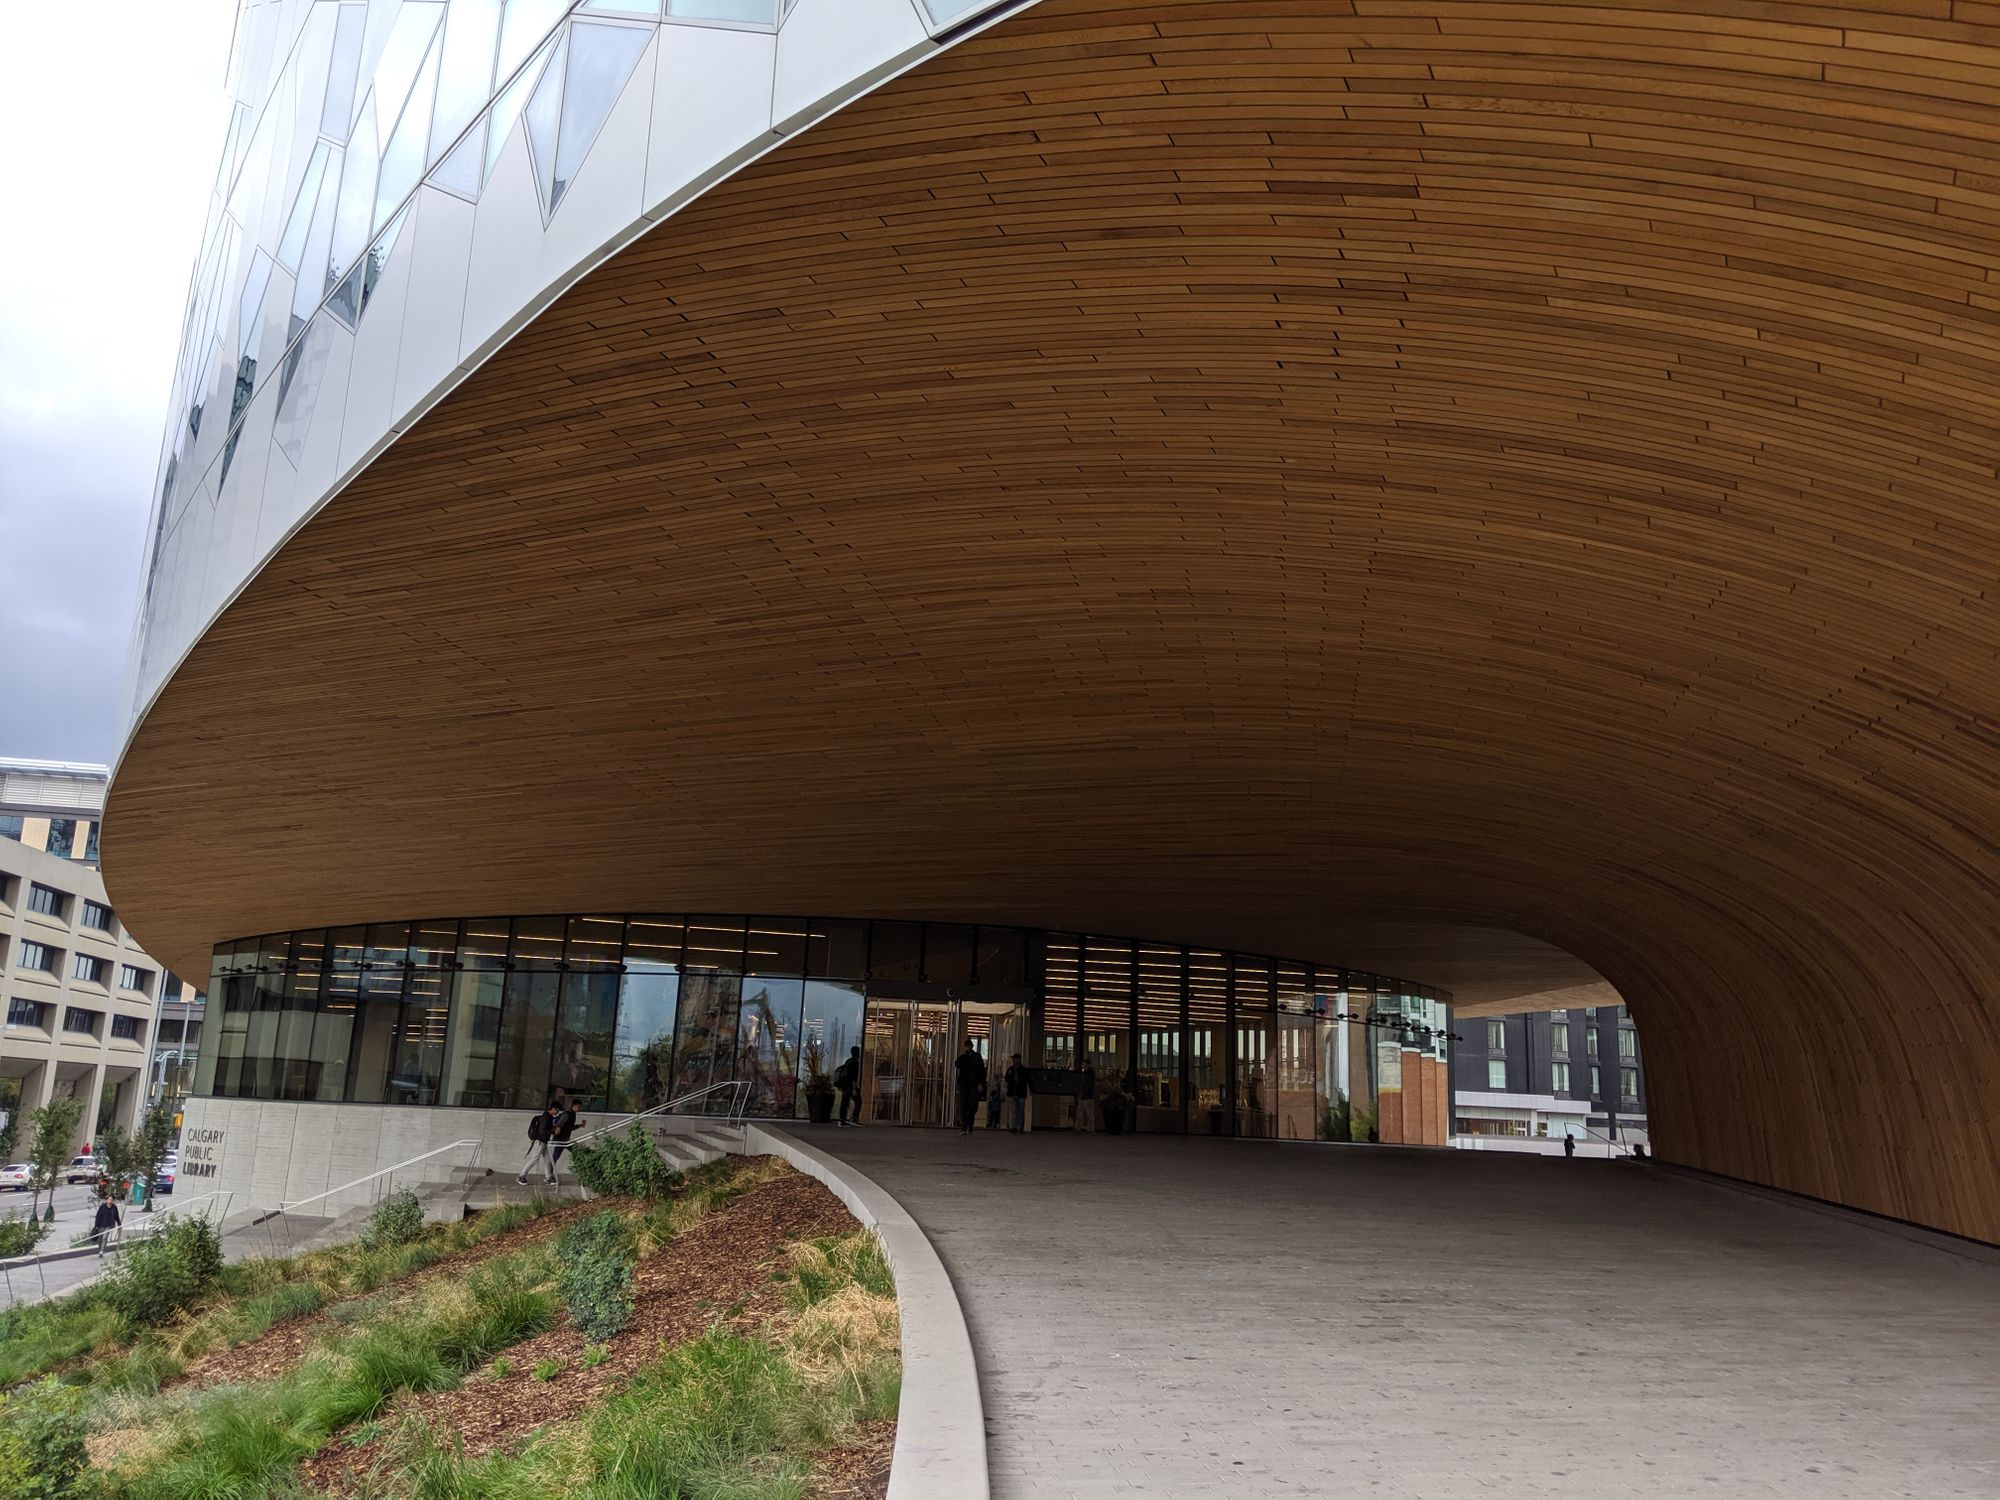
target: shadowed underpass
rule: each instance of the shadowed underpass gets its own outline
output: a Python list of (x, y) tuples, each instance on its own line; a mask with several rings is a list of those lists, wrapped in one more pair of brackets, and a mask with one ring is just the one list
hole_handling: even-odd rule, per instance
[(800, 1132), (855, 1164), (900, 1199), (933, 1238), (964, 1303), (980, 1365), (996, 1497), (1335, 1495), (1458, 1497), (1466, 1495), (1989, 1496), (2000, 1494), (2000, 1253), (1948, 1250), (1841, 1215), (1638, 1164), (1401, 1149), (879, 1129)]

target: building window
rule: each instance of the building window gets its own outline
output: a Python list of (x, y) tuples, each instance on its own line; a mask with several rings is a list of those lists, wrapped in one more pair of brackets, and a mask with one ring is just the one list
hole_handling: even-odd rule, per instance
[(1588, 1056), (1595, 1058), (1598, 1054), (1598, 1027), (1593, 1024), (1586, 1027), (1586, 1048)]
[(103, 984), (110, 961), (80, 952), (74, 955), (71, 971), (71, 978), (95, 984)]
[(41, 1028), (45, 1025), (46, 1004), (17, 998), (10, 1000), (7, 1017), (7, 1025)]
[(30, 911), (62, 920), (66, 915), (67, 899), (64, 893), (38, 883), (31, 883), (28, 904)]
[(112, 909), (98, 902), (86, 899), (83, 904), (80, 921), (83, 926), (102, 931), (112, 931), (114, 915)]
[(1635, 1067), (1620, 1068), (1621, 1086), (1621, 1099), (1635, 1101), (1638, 1096), (1638, 1071)]
[(18, 814), (0, 814), (0, 838), (5, 838), (18, 842), (22, 840), (24, 829), (24, 817)]
[(84, 859), (92, 865), (99, 863), (99, 832), (102, 822), (92, 821), (88, 826)]
[(1567, 1062), (1556, 1061), (1551, 1064), (1551, 1091), (1558, 1094), (1567, 1093), (1569, 1089), (1569, 1066)]
[(1569, 1026), (1567, 1022), (1557, 1022), (1551, 1024), (1551, 1048), (1554, 1053), (1567, 1054), (1569, 1050)]
[(1494, 1051), (1505, 1050), (1505, 1034), (1504, 1021), (1496, 1019), (1489, 1019), (1486, 1024), (1488, 1049)]
[(1593, 1064), (1590, 1068), (1590, 1088), (1592, 1098), (1601, 1097), (1601, 1072), (1598, 1065)]
[(111, 1026), (111, 1034), (114, 1039), (139, 1040), (142, 1022), (140, 1018), (132, 1016), (114, 1016)]
[(96, 1035), (103, 1013), (95, 1010), (71, 1007), (66, 1008), (63, 1019), (63, 1031)]
[(1630, 1028), (1621, 1028), (1618, 1034), (1619, 1056), (1623, 1059), (1635, 1059), (1637, 1055), (1636, 1048), (1636, 1033)]
[(121, 965), (119, 973), (119, 987), (145, 994), (150, 994), (153, 972), (130, 965)]
[(38, 942), (24, 941), (20, 946), (17, 967), (52, 974), (57, 972), (60, 951)]
[(74, 850), (76, 819), (51, 819), (46, 849), (49, 854), (64, 858), (71, 857)]
[(1508, 1085), (1505, 1060), (1495, 1059), (1488, 1062), (1488, 1087), (1493, 1090), (1504, 1091)]

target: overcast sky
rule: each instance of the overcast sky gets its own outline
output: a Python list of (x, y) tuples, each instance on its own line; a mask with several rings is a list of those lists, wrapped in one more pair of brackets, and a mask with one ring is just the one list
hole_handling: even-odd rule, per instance
[(223, 87), (235, 0), (127, 0), (91, 5), (20, 2), (5, 5), (5, 43), (0, 48), (0, 133), (7, 170), (7, 232), (0, 235), (0, 755), (109, 762), (118, 748), (123, 711), (121, 696), (145, 528), (185, 297), (226, 122)]

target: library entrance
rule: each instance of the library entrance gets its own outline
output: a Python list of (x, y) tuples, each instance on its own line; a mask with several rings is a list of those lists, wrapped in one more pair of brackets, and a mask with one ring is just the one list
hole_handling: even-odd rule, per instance
[(1015, 1051), (1027, 1056), (1029, 1006), (1021, 1002), (960, 999), (926, 1000), (881, 997), (868, 996), (864, 1026), (861, 1116), (865, 1123), (941, 1126), (955, 1125), (954, 1062), (968, 1038), (988, 1064), (990, 1085)]

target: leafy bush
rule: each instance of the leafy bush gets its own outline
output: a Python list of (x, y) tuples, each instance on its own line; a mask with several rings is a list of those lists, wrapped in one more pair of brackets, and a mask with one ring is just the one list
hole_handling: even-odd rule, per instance
[(204, 1218), (187, 1218), (148, 1237), (129, 1244), (105, 1282), (106, 1295), (114, 1308), (136, 1327), (159, 1326), (202, 1299), (217, 1282), (223, 1264), (216, 1227)]
[(557, 1243), (558, 1287), (577, 1326), (590, 1341), (600, 1343), (616, 1335), (628, 1324), (632, 1310), (630, 1287), (635, 1261), (627, 1227), (618, 1214), (606, 1210), (574, 1225), (564, 1232)]
[(80, 1500), (96, 1491), (87, 1474), (89, 1461), (85, 1443), (86, 1427), (80, 1394), (50, 1379), (10, 1393), (0, 1393), (0, 1494), (15, 1500)]
[(539, 1382), (552, 1381), (562, 1368), (562, 1363), (558, 1360), (550, 1358), (537, 1362), (532, 1371), (532, 1378)]
[(404, 1188), (391, 1194), (375, 1210), (360, 1237), (363, 1250), (373, 1251), (412, 1243), (422, 1235), (424, 1224), (424, 1210), (414, 1192)]
[(625, 1195), (656, 1199), (670, 1196), (681, 1188), (683, 1176), (666, 1165), (650, 1137), (638, 1128), (602, 1139), (598, 1144), (577, 1146), (571, 1154), (578, 1181), (591, 1192), (602, 1196)]
[(34, 1251), (46, 1232), (44, 1225), (32, 1217), (10, 1217), (0, 1218), (0, 1258), (28, 1255)]

